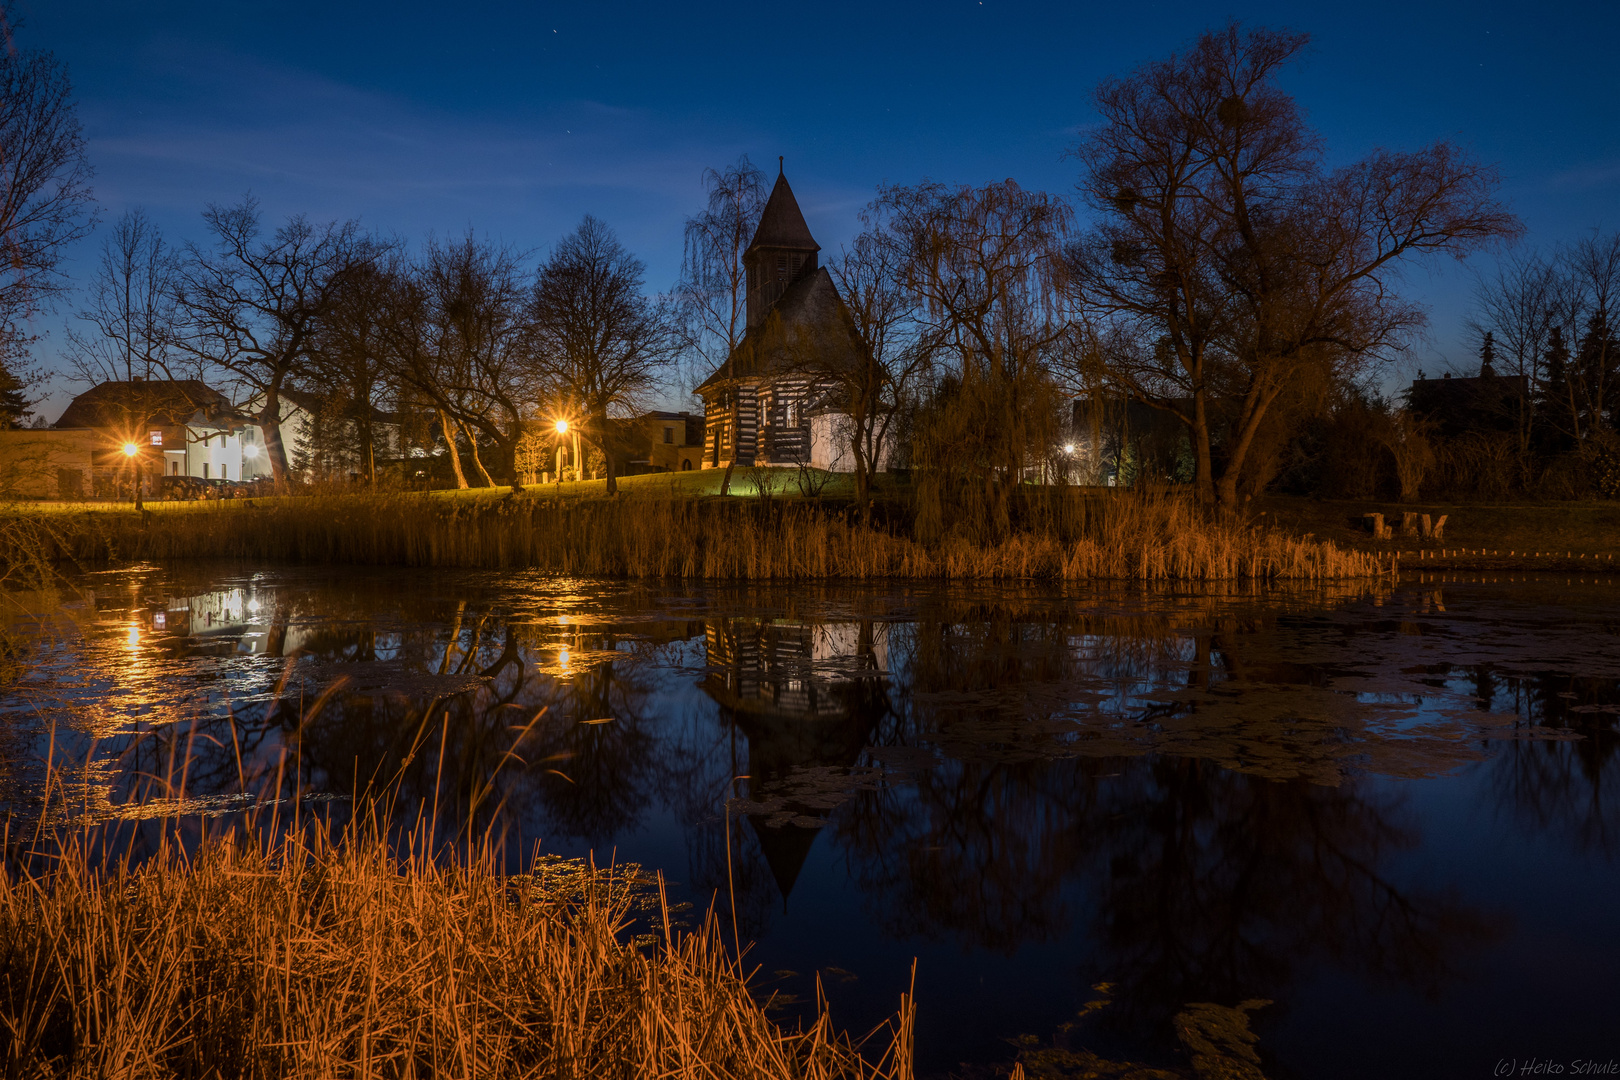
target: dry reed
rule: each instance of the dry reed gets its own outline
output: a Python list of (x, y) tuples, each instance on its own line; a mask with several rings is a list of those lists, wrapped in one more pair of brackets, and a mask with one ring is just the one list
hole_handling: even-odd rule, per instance
[(487, 856), (447, 866), (412, 849), (403, 855), (374, 835), (339, 843), (308, 829), (265, 845), (227, 834), (188, 854), (171, 843), (139, 867), (97, 865), (81, 844), (68, 844), (48, 873), (9, 872), (0, 883), (0, 1057), (6, 1077), (451, 1077), (910, 1078), (913, 1009), (906, 995), (897, 1021), (879, 1030), (882, 1054), (870, 1062), (832, 1024), (823, 998), (811, 1025), (787, 1031), (756, 1001), (712, 922), (685, 934), (664, 927), (651, 944), (628, 941), (630, 890), (611, 870), (588, 873), (584, 889), (560, 891), (538, 876), (505, 876)]
[(1391, 567), (1383, 558), (1277, 530), (1211, 520), (1181, 498), (1148, 494), (1085, 499), (1072, 491), (1060, 514), (990, 545), (949, 534), (934, 544), (920, 544), (899, 528), (865, 528), (849, 510), (795, 501), (726, 499), (552, 499), (534, 496), (452, 499), (407, 495), (328, 496), (191, 507), (140, 516), (100, 511), (61, 516), (50, 533), (53, 559), (86, 562), (207, 558), (494, 569), (528, 567), (589, 576), (742, 580), (922, 578), (962, 580), (1032, 579), (1178, 581), (1360, 578), (1386, 573)]

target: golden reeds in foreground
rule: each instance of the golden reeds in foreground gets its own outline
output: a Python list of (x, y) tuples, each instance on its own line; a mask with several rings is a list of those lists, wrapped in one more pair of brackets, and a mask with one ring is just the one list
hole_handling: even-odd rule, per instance
[(909, 1078), (913, 1006), (905, 996), (873, 1062), (833, 1028), (823, 1000), (809, 1029), (784, 1030), (754, 999), (712, 924), (678, 935), (665, 927), (652, 945), (627, 941), (629, 892), (610, 870), (587, 875), (585, 888), (563, 893), (535, 877), (506, 877), (487, 858), (447, 867), (418, 854), (400, 855), (375, 836), (334, 843), (308, 832), (262, 847), (226, 837), (187, 855), (169, 846), (137, 869), (98, 867), (71, 844), (45, 875), (10, 874), (0, 881), (0, 1070), (8, 1077), (612, 1077)]

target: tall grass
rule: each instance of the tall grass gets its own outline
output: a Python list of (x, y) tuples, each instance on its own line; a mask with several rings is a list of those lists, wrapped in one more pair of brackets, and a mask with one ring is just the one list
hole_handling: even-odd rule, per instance
[(932, 543), (917, 542), (901, 519), (879, 528), (863, 528), (850, 510), (803, 501), (720, 499), (553, 499), (532, 495), (458, 500), (406, 494), (330, 496), (205, 505), (145, 515), (107, 512), (63, 514), (50, 533), (51, 557), (85, 562), (209, 558), (493, 569), (531, 567), (578, 575), (743, 580), (918, 578), (969, 580), (1018, 579), (1220, 580), (1285, 578), (1319, 580), (1374, 576), (1389, 569), (1380, 557), (1274, 529), (1212, 520), (1178, 496), (1128, 493), (1098, 499), (1070, 492), (1058, 508), (996, 543), (982, 544), (950, 532)]
[(400, 853), (374, 832), (353, 831), (343, 843), (308, 829), (259, 844), (230, 833), (187, 853), (170, 843), (138, 867), (98, 864), (83, 843), (69, 843), (47, 873), (11, 870), (0, 881), (0, 1057), (6, 1077), (665, 1077), (854, 1078), (902, 1080), (911, 1076), (912, 1005), (904, 995), (899, 1016), (880, 1033), (874, 1061), (833, 1026), (823, 998), (809, 1027), (785, 1029), (752, 997), (736, 957), (728, 955), (712, 920), (693, 932), (671, 931), (665, 904), (662, 931), (650, 945), (628, 941), (631, 889), (610, 871), (589, 873), (579, 890), (559, 890), (537, 876), (505, 876), (487, 854), (448, 865), (422, 855), (422, 843)]

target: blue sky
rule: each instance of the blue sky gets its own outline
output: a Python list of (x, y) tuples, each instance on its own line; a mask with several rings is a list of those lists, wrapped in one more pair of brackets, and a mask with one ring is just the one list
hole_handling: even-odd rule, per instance
[[(541, 253), (588, 212), (605, 219), (647, 264), (650, 287), (668, 288), (678, 269), (683, 219), (702, 204), (701, 171), (745, 155), (772, 171), (780, 153), (816, 238), (830, 249), (854, 234), (857, 213), (879, 183), (931, 179), (972, 184), (1011, 176), (1027, 187), (1071, 193), (1076, 167), (1063, 153), (1094, 118), (1088, 97), (1097, 80), (1175, 50), (1202, 29), (1234, 19), (1310, 32), (1313, 45), (1285, 80), (1325, 138), (1332, 160), (1350, 160), (1375, 147), (1410, 148), (1450, 138), (1502, 169), (1503, 195), (1541, 246), (1620, 226), (1620, 90), (1613, 81), (1620, 3), (1051, 4), (966, 0), (929, 4), (839, 3), (797, 4), (300, 3), (101, 0), (9, 0), (21, 46), (52, 49), (71, 66), (105, 219), (142, 205), (174, 239), (200, 238), (201, 206), (254, 192), (272, 219), (301, 211), (317, 218), (350, 218), (411, 240), (468, 229)], [(1406, 290), (1433, 314), (1417, 363), (1466, 365), (1467, 272), (1449, 264), (1412, 268)], [(100, 236), (74, 251), (76, 272), (89, 273)], [(47, 318), (41, 360), (51, 361), (61, 320)]]

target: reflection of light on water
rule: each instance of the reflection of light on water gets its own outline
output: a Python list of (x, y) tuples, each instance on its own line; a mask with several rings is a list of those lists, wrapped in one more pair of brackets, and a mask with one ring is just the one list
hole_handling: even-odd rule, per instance
[(570, 662), (570, 654), (568, 649), (562, 649), (559, 654), (559, 663), (565, 672)]
[(261, 609), (261, 605), (259, 601), (255, 599), (247, 601), (246, 608), (249, 613), (257, 614)]
[(153, 616), (153, 623), (154, 629), (166, 629), (166, 612), (155, 612)]
[(140, 640), (140, 628), (138, 624), (133, 624), (128, 628), (127, 635), (127, 643), (129, 647), (134, 648), (139, 646)]

